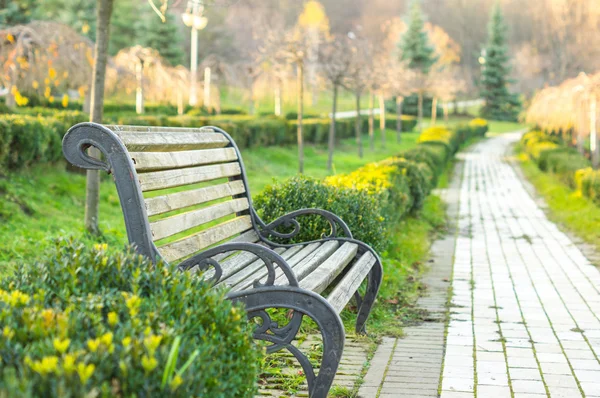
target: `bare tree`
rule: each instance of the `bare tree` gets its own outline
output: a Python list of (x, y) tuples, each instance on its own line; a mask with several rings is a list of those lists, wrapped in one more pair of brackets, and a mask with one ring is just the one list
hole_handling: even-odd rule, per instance
[(345, 79), (349, 71), (351, 60), (347, 37), (334, 37), (323, 46), (321, 46), (319, 56), (324, 75), (332, 88), (333, 93), (332, 100), (332, 109), (329, 133), (328, 146), (328, 161), (327, 166), (329, 171), (332, 171), (335, 140), (336, 114), (337, 107), (338, 93), (339, 88), (343, 85)]
[(354, 94), (355, 98), (356, 108), (355, 131), (359, 157), (363, 157), (362, 131), (361, 130), (362, 124), (360, 100), (362, 95), (369, 85), (369, 80), (372, 75), (371, 66), (372, 68), (371, 57), (372, 50), (369, 42), (363, 37), (351, 32), (349, 36), (350, 40), (350, 50), (351, 60), (348, 72), (344, 82), (345, 87)]

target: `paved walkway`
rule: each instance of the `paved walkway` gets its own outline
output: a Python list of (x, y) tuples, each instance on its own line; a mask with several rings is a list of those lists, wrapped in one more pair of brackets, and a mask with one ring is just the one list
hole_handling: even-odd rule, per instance
[(453, 294), (443, 367), (442, 398), (485, 397), (600, 397), (600, 273), (564, 233), (551, 222), (527, 192), (515, 171), (503, 158), (510, 144), (520, 137), (516, 134), (508, 134), (485, 141), (466, 154), (460, 197), (458, 228), (452, 286)]

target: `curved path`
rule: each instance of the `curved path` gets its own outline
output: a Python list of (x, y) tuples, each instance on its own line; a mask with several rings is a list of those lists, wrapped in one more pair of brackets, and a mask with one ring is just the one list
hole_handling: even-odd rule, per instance
[(585, 257), (575, 244), (550, 221), (525, 188), (517, 173), (504, 157), (510, 145), (519, 138), (519, 134), (506, 134), (480, 143), (463, 156), (465, 161), (461, 186), (452, 284), (453, 292), (441, 383), (442, 398), (475, 397), (600, 397), (600, 272)]

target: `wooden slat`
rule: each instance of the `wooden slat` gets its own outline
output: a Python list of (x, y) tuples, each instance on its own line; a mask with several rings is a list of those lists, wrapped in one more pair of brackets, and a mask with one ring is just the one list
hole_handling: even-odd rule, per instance
[(237, 160), (237, 155), (234, 148), (220, 148), (216, 149), (211, 149), (190, 151), (168, 152), (129, 152), (135, 166), (136, 170), (141, 172), (147, 171), (173, 169), (227, 162)]
[[(253, 228), (252, 230), (245, 232), (238, 236), (226, 242), (227, 243), (256, 243), (261, 239)], [(235, 253), (233, 252), (226, 252), (217, 255), (213, 257), (216, 261), (221, 261), (226, 258)]]
[(190, 236), (165, 245), (159, 248), (160, 254), (169, 262), (186, 257), (216, 243), (220, 242), (235, 235), (246, 231), (252, 228), (251, 218), (249, 216), (241, 216)]
[[(305, 258), (294, 267), (293, 266), (294, 273), (299, 282), (313, 271), (321, 264), (329, 258), (339, 247), (339, 241), (327, 241), (320, 247)], [(275, 284), (286, 284), (286, 278), (281, 278), (276, 280)]]
[(327, 300), (339, 314), (350, 300), (368, 274), (376, 260), (375, 256), (371, 252), (367, 252), (361, 256), (328, 296)]
[(305, 278), (300, 281), (300, 287), (319, 293), (325, 290), (329, 285), (355, 257), (357, 253), (358, 245), (350, 242), (346, 242), (322, 264)]
[(208, 181), (227, 177), (231, 177), (240, 175), (241, 171), (239, 163), (229, 163), (172, 170), (160, 171), (139, 174), (138, 177), (143, 192), (168, 188)]
[(220, 203), (200, 209), (179, 214), (156, 221), (150, 223), (153, 240), (159, 240), (176, 234), (181, 232), (201, 225), (235, 213), (240, 212), (249, 208), (249, 203), (247, 198), (240, 198)]
[[(232, 287), (233, 290), (238, 290), (235, 285), (244, 284), (248, 281), (253, 282), (261, 277), (260, 272), (264, 269), (266, 269), (262, 260), (257, 260), (229, 278), (222, 282), (226, 285)], [(285, 260), (290, 258), (295, 254), (302, 249), (303, 246), (299, 245), (287, 249), (285, 248), (279, 248), (273, 249)]]
[(227, 183), (205, 187), (197, 189), (169, 194), (145, 199), (147, 213), (149, 217), (192, 206), (215, 200), (240, 194), (246, 191), (242, 180), (235, 180)]
[(200, 149), (220, 148), (225, 147), (230, 144), (229, 140), (223, 134), (212, 132), (208, 132), (209, 130), (173, 128), (163, 128), (136, 126), (106, 126), (118, 135), (126, 147), (131, 152), (163, 152)]
[[(228, 256), (223, 257), (222, 261), (217, 260), (219, 261), (222, 269), (221, 281), (227, 278), (231, 275), (237, 272), (244, 267), (257, 259), (257, 256), (250, 252), (242, 251), (236, 251), (234, 252), (229, 252)], [(205, 272), (205, 278), (209, 279), (213, 277), (215, 271), (211, 268)], [(262, 242), (257, 244), (265, 246)], [(212, 258), (216, 260), (215, 257)]]
[[(287, 260), (287, 264), (292, 268), (305, 258), (310, 254), (316, 251), (323, 243), (318, 242), (314, 242), (305, 246), (299, 251)], [(260, 282), (265, 283), (268, 276), (268, 273), (266, 269), (263, 269), (255, 275), (253, 275), (253, 279), (244, 283), (239, 284), (236, 288), (236, 290), (244, 290), (252, 287), (255, 280), (257, 276), (260, 276)], [(287, 284), (287, 279), (284, 274), (281, 268), (277, 267), (275, 270), (276, 280), (282, 280), (282, 284), (283, 283)]]

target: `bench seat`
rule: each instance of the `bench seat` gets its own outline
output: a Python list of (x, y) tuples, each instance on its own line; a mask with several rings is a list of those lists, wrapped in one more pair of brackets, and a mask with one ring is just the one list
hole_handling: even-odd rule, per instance
[[(269, 342), (267, 353), (287, 349), (297, 358), (307, 377), (310, 397), (319, 398), (326, 397), (340, 362), (345, 338), (344, 328), (339, 315), (352, 298), (356, 299), (357, 309), (356, 332), (366, 333), (365, 324), (376, 298), (382, 279), (382, 266), (378, 255), (367, 245), (355, 239), (346, 224), (336, 215), (321, 209), (301, 209), (267, 223), (262, 220), (254, 209), (240, 152), (232, 138), (217, 127), (184, 128), (125, 126), (108, 126), (92, 123), (82, 123), (70, 128), (63, 141), (63, 154), (73, 165), (87, 169), (102, 169), (113, 175), (124, 216), (129, 241), (138, 252), (156, 262), (176, 263), (181, 270), (197, 273), (218, 288), (227, 289), (227, 298), (245, 304), (249, 319), (259, 318), (263, 322), (255, 329), (254, 337)], [(314, 369), (307, 357), (291, 344), (300, 329), (303, 317), (309, 317), (316, 323), (323, 338), (323, 355), (320, 365)], [(306, 242), (296, 242), (306, 216), (323, 218), (331, 228), (329, 235)], [(291, 312), (288, 324), (282, 325), (271, 319), (271, 309), (286, 309)], [(102, 154), (101, 159), (88, 156), (89, 147), (96, 147)]]

